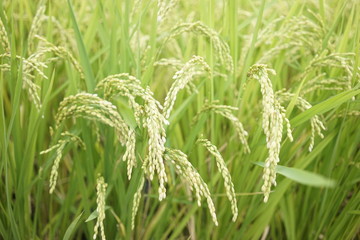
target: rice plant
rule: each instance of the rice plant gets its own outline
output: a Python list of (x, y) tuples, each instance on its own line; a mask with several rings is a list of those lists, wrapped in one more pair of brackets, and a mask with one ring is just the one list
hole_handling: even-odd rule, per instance
[(359, 202), (360, 133), (359, 129), (360, 59), (360, 2), (355, 0), (323, 1), (246, 0), (206, 1), (163, 0), (111, 1), (47, 1), (3, 0), (0, 5), (0, 191), (0, 239), (293, 239), (357, 239), (360, 233)]

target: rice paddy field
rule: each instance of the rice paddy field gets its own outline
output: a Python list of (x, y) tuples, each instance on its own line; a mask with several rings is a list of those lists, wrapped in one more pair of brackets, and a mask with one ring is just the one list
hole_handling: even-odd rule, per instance
[(1, 0), (0, 8), (0, 239), (8, 240), (27, 239), (256, 239), (360, 239), (360, 0), (350, 0), (83, 0), (43, 1), (29, 0)]

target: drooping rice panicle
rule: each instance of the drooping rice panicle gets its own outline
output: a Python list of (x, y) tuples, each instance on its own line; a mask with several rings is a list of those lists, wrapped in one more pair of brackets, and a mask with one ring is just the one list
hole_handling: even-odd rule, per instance
[[(35, 83), (34, 82), (35, 77), (34, 73), (35, 73), (39, 74), (42, 78), (47, 79), (47, 77), (41, 69), (42, 68), (46, 68), (47, 66), (46, 64), (40, 61), (31, 59), (26, 59), (20, 56), (16, 55), (15, 57), (20, 60), (23, 64), (22, 69), (23, 83), (22, 87), (26, 90), (28, 91), (29, 98), (31, 102), (33, 102), (37, 109), (40, 109), (42, 105), (41, 102), (39, 93), (40, 86), (39, 86)], [(0, 58), (9, 58), (10, 60), (11, 56), (10, 53), (5, 53), (0, 55)], [(3, 68), (0, 70), (6, 71), (10, 71), (10, 68)]]
[(93, 239), (96, 239), (98, 234), (99, 234), (99, 227), (100, 229), (100, 235), (102, 240), (106, 240), (105, 232), (104, 228), (105, 212), (105, 205), (106, 191), (107, 185), (105, 182), (103, 177), (99, 175), (97, 180), (97, 184), (96, 188), (97, 192), (97, 198), (96, 203), (97, 201), (97, 208), (96, 210), (98, 214), (96, 223), (94, 227), (94, 232)]
[(194, 56), (178, 71), (177, 71), (173, 77), (173, 82), (168, 93), (167, 94), (164, 103), (163, 114), (166, 119), (169, 119), (170, 115), (175, 103), (178, 92), (186, 87), (193, 79), (194, 74), (196, 73), (195, 70), (197, 66), (201, 66), (203, 70), (211, 74), (211, 72), (210, 68), (203, 58), (198, 56)]
[(261, 189), (264, 194), (264, 202), (267, 202), (270, 194), (272, 185), (276, 186), (276, 168), (277, 164), (280, 160), (279, 157), (283, 128), (283, 122), (285, 121), (287, 125), (287, 134), (291, 142), (292, 138), (289, 120), (285, 117), (285, 109), (281, 106), (274, 93), (272, 86), (271, 80), (269, 79), (268, 72), (275, 74), (275, 70), (268, 69), (266, 65), (260, 64), (256, 64), (249, 69), (248, 76), (249, 77), (256, 80), (260, 83), (262, 96), (263, 118), (262, 126), (266, 137), (267, 146), (269, 154), (265, 162), (264, 172), (263, 177), (264, 183)]
[(0, 20), (0, 38), (1, 44), (5, 52), (10, 53), (10, 45), (7, 33), (4, 25), (1, 19)]
[(131, 177), (133, 167), (136, 167), (137, 164), (136, 159), (135, 148), (136, 142), (136, 138), (135, 131), (132, 129), (130, 129), (128, 134), (128, 139), (126, 143), (126, 150), (123, 156), (123, 161), (127, 161), (127, 172), (128, 178), (130, 181)]
[(143, 189), (145, 181), (145, 180), (144, 176), (142, 176), (139, 183), (138, 187), (134, 195), (133, 200), (132, 210), (131, 217), (131, 229), (133, 230), (135, 227), (135, 219), (139, 206), (141, 198), (141, 193)]
[(235, 222), (238, 215), (237, 201), (236, 199), (234, 187), (230, 173), (223, 158), (215, 145), (214, 145), (207, 139), (203, 138), (199, 138), (196, 143), (198, 143), (205, 147), (215, 158), (217, 166), (224, 180), (224, 184), (226, 191), (227, 196), (231, 204), (231, 208), (233, 216), (232, 220)]
[(80, 118), (78, 117), (85, 118), (91, 120), (99, 121), (114, 128), (118, 132), (118, 137), (123, 146), (125, 145), (128, 139), (128, 132), (130, 131), (127, 125), (117, 111), (117, 108), (112, 103), (105, 100), (99, 97), (95, 94), (83, 93), (78, 93), (78, 94), (66, 97), (60, 104), (58, 111), (55, 118), (56, 124), (57, 129), (63, 121), (69, 118)]
[(0, 70), (3, 71), (10, 71), (11, 67), (10, 65), (5, 63), (6, 64), (0, 64)]
[[(313, 54), (321, 46), (323, 37), (325, 34), (324, 26), (318, 20), (314, 21), (307, 17), (302, 16), (298, 17), (293, 17), (289, 19), (283, 16), (280, 16), (267, 24), (264, 28), (260, 30), (254, 47), (258, 48), (266, 46), (273, 46), (262, 54), (262, 57), (256, 63), (263, 64), (269, 63), (273, 59), (278, 56), (281, 51), (286, 50), (287, 56), (289, 56), (291, 62), (299, 58), (299, 52), (304, 50), (309, 52), (309, 54)], [(252, 34), (245, 36), (245, 43), (240, 56), (239, 64), (243, 64), (248, 51), (251, 45)], [(242, 69), (243, 65), (240, 65), (240, 69)]]
[[(309, 151), (311, 152), (314, 146), (315, 138), (315, 134), (317, 134), (320, 138), (324, 138), (324, 135), (322, 134), (322, 130), (326, 130), (326, 128), (323, 122), (318, 115), (314, 115), (310, 120), (311, 126), (311, 135), (309, 147)], [(288, 92), (287, 91), (283, 89), (284, 90), (277, 91), (276, 94), (277, 100), (278, 98), (280, 102), (291, 101), (295, 96), (295, 94)], [(295, 103), (300, 110), (304, 111), (311, 108), (312, 106), (308, 101), (303, 98), (298, 96)]]
[[(172, 58), (162, 58), (154, 63), (154, 66), (162, 66), (166, 67), (167, 66), (171, 67), (177, 71), (181, 69), (184, 65), (184, 63), (178, 59)], [(218, 77), (226, 79), (227, 77), (227, 75), (214, 70), (211, 72), (213, 77)], [(196, 71), (195, 70), (194, 76), (201, 76), (205, 74), (203, 73), (207, 73), (205, 70), (205, 72), (200, 69)], [(188, 83), (191, 84), (191, 82)]]
[(165, 22), (169, 12), (172, 10), (179, 0), (158, 0), (158, 6), (157, 21), (160, 25)]
[[(168, 123), (160, 111), (162, 108), (161, 104), (153, 97), (153, 94), (149, 88), (144, 89), (141, 85), (140, 81), (134, 77), (126, 73), (122, 74), (112, 75), (98, 82), (97, 89), (104, 89), (105, 97), (112, 97), (117, 95), (126, 96), (129, 100), (129, 104), (134, 110), (138, 124), (142, 123), (144, 127), (147, 127), (149, 137), (148, 146), (148, 161), (143, 162), (147, 164), (143, 166), (151, 181), (155, 172), (157, 173), (159, 180), (159, 200), (166, 198), (166, 191), (165, 184), (167, 180), (163, 158), (163, 154), (165, 150), (166, 134), (164, 126)], [(145, 102), (142, 106), (135, 101), (136, 96), (142, 98)], [(139, 119), (143, 118), (142, 121)]]
[(176, 26), (171, 30), (170, 34), (163, 44), (163, 46), (170, 40), (184, 33), (189, 32), (207, 37), (211, 43), (215, 50), (216, 54), (219, 58), (221, 66), (224, 66), (228, 71), (232, 72), (234, 68), (233, 63), (232, 56), (231, 58), (229, 47), (226, 42), (222, 40), (217, 32), (213, 29), (207, 26), (199, 21), (191, 23), (182, 23)]
[(352, 117), (356, 117), (360, 116), (360, 111), (358, 110), (349, 110), (347, 111), (342, 111), (337, 114), (333, 115), (332, 119), (337, 118)]
[(199, 113), (195, 116), (193, 121), (197, 121), (200, 115), (205, 112), (213, 112), (222, 116), (229, 120), (234, 126), (237, 134), (240, 140), (244, 147), (244, 151), (249, 154), (251, 151), (247, 141), (248, 134), (246, 130), (244, 129), (243, 125), (240, 121), (232, 112), (232, 111), (236, 111), (239, 109), (238, 108), (226, 105), (219, 105), (217, 101), (216, 102), (208, 103), (205, 104)]
[(194, 191), (197, 201), (198, 206), (201, 206), (201, 198), (203, 197), (207, 199), (208, 208), (213, 221), (216, 226), (218, 225), (215, 209), (215, 207), (211, 198), (211, 195), (207, 185), (203, 180), (196, 169), (192, 165), (188, 160), (187, 155), (180, 151), (181, 150), (167, 148), (165, 154), (165, 160), (172, 163), (175, 167), (175, 170), (180, 177), (189, 184), (190, 190)]
[(184, 65), (181, 60), (174, 58), (163, 58), (159, 60), (154, 63), (154, 66), (170, 66), (176, 69), (177, 70), (178, 70)]
[[(40, 48), (34, 53), (27, 58), (35, 61), (39, 59), (43, 56), (48, 53), (52, 53), (61, 58), (70, 62), (78, 72), (81, 78), (85, 79), (84, 73), (79, 63), (71, 53), (65, 48), (61, 46), (56, 46), (53, 44), (49, 42), (44, 38), (38, 35), (35, 35), (35, 38), (38, 39), (44, 43), (45, 45)], [(49, 59), (52, 60), (54, 59)]]
[[(352, 53), (332, 53), (328, 54), (325, 50), (323, 53), (318, 55), (313, 58), (305, 69), (300, 78), (301, 80), (307, 77), (311, 72), (315, 71), (317, 76), (309, 81), (305, 84), (301, 94), (309, 93), (317, 89), (326, 90), (339, 90), (346, 89), (348, 90), (352, 88), (352, 82), (354, 69), (353, 65), (352, 57), (355, 55)], [(334, 79), (329, 78), (323, 79), (319, 76), (325, 76), (321, 69), (324, 68), (335, 68), (342, 69), (345, 73), (340, 78)], [(360, 76), (359, 74), (355, 77), (359, 78)]]
[(317, 73), (315, 77), (311, 79), (304, 84), (301, 89), (301, 95), (305, 95), (318, 89), (324, 91), (326, 90), (329, 91), (335, 90), (334, 91), (346, 90), (348, 85), (348, 81), (346, 75), (345, 77), (333, 78), (328, 78), (326, 77), (327, 73)]
[(32, 22), (28, 36), (28, 41), (29, 47), (28, 45), (30, 52), (31, 52), (35, 50), (35, 35), (37, 35), (39, 33), (41, 26), (46, 19), (45, 13), (46, 7), (43, 5), (38, 8), (34, 18)]
[(56, 150), (56, 157), (53, 164), (51, 171), (50, 180), (50, 191), (49, 189), (50, 195), (54, 191), (56, 186), (58, 175), (58, 170), (60, 162), (61, 159), (63, 155), (63, 151), (66, 145), (70, 143), (75, 143), (79, 144), (84, 150), (86, 148), (84, 143), (78, 136), (66, 131), (66, 132), (61, 133), (61, 137), (59, 141), (53, 146), (48, 149), (41, 152), (39, 153), (41, 154), (45, 154), (54, 150)]

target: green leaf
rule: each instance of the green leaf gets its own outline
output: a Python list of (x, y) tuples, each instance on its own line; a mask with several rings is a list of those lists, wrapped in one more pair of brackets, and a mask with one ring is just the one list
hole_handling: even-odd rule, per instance
[(321, 114), (339, 106), (343, 103), (349, 100), (354, 96), (355, 96), (360, 93), (360, 89), (356, 89), (358, 90), (349, 90), (341, 93), (322, 102), (305, 111), (293, 118), (290, 122), (292, 127), (295, 127), (308, 120), (312, 117), (317, 114)]
[[(276, 168), (276, 172), (292, 180), (302, 184), (311, 186), (320, 187), (333, 187), (336, 185), (336, 181), (327, 178), (321, 175), (304, 170), (282, 166), (278, 165)], [(264, 167), (265, 164), (262, 162), (255, 162), (255, 164), (259, 166)]]
[[(92, 221), (93, 220), (98, 217), (98, 213), (96, 209), (95, 211), (93, 211), (85, 221), (86, 222)], [(108, 206), (106, 206), (105, 209), (105, 211), (111, 208)]]
[(69, 240), (76, 227), (76, 226), (80, 219), (83, 213), (83, 211), (79, 216), (74, 219), (67, 229), (64, 235), (63, 240)]
[(356, 215), (360, 215), (360, 210), (350, 210), (352, 211), (348, 211), (348, 214)]
[(87, 90), (92, 93), (95, 88), (95, 79), (91, 66), (85, 47), (79, 28), (77, 22), (70, 0), (68, 0), (68, 4), (70, 11), (70, 15), (73, 26), (74, 31), (77, 44), (79, 51), (80, 60), (82, 65), (83, 65), (85, 76), (85, 81), (87, 86)]

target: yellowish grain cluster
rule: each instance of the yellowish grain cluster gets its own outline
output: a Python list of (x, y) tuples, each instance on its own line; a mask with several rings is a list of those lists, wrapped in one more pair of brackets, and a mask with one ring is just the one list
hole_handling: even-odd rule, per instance
[[(163, 154), (165, 150), (166, 134), (164, 126), (169, 123), (167, 121), (161, 113), (162, 107), (160, 103), (155, 99), (149, 87), (145, 89), (141, 86), (141, 82), (134, 77), (127, 74), (116, 74), (118, 75), (113, 75), (101, 80), (97, 86), (97, 89), (104, 89), (104, 93), (106, 97), (112, 97), (118, 95), (127, 97), (129, 101), (129, 105), (133, 108), (135, 116), (139, 125), (142, 124), (148, 131), (149, 138), (148, 145), (148, 154), (147, 161), (144, 161), (143, 168), (151, 181), (152, 181), (155, 171), (159, 179), (159, 200), (166, 198), (166, 192), (165, 183), (167, 182), (167, 178), (164, 165)], [(137, 96), (143, 99), (145, 103), (141, 105), (135, 101)]]
[(97, 208), (96, 210), (98, 214), (96, 223), (94, 227), (94, 232), (93, 239), (96, 239), (100, 228), (100, 235), (102, 240), (106, 240), (105, 232), (104, 228), (105, 210), (105, 205), (106, 191), (107, 185), (104, 180), (103, 176), (99, 176), (97, 180), (97, 184), (96, 188), (97, 192)]
[(280, 104), (274, 93), (271, 81), (268, 75), (268, 72), (275, 74), (274, 70), (268, 69), (266, 65), (260, 64), (256, 64), (251, 67), (248, 73), (249, 77), (256, 80), (260, 83), (262, 96), (263, 118), (262, 125), (266, 138), (267, 146), (269, 154), (265, 162), (264, 172), (263, 177), (264, 183), (261, 189), (264, 194), (264, 202), (267, 202), (270, 194), (272, 185), (276, 186), (276, 167), (279, 161), (280, 146), (282, 138), (283, 128), (283, 122), (285, 121), (287, 128), (287, 134), (291, 142), (292, 141), (292, 137), (289, 120), (285, 117), (285, 109)]
[[(39, 59), (48, 53), (51, 53), (62, 59), (67, 60), (72, 64), (79, 74), (82, 79), (86, 78), (85, 77), (82, 68), (79, 63), (69, 50), (61, 46), (56, 46), (48, 41), (44, 38), (38, 35), (35, 35), (35, 38), (40, 40), (43, 44), (36, 52), (31, 55), (30, 55), (28, 59), (37, 60)], [(56, 58), (50, 58), (45, 60), (48, 62), (54, 60), (56, 60)]]
[(46, 16), (45, 13), (46, 7), (43, 5), (38, 8), (34, 18), (32, 22), (28, 36), (28, 39), (29, 49), (31, 52), (35, 50), (35, 41), (36, 43), (35, 35), (39, 34), (39, 32), (42, 26), (42, 23), (46, 20)]
[(181, 150), (167, 148), (165, 154), (165, 160), (172, 163), (175, 167), (175, 170), (181, 178), (189, 184), (190, 190), (194, 191), (197, 200), (198, 206), (201, 206), (201, 201), (202, 197), (206, 198), (210, 214), (215, 225), (218, 225), (214, 204), (211, 198), (211, 195), (208, 187), (199, 174), (189, 161), (187, 155), (180, 151)]
[[(311, 127), (311, 135), (310, 142), (308, 150), (311, 152), (314, 146), (315, 138), (315, 134), (317, 134), (320, 138), (324, 138), (324, 136), (322, 133), (323, 130), (326, 130), (324, 123), (320, 118), (320, 116), (316, 115), (315, 115), (310, 119)], [(291, 101), (295, 96), (295, 94), (288, 92), (284, 90), (279, 90), (281, 91), (276, 92), (276, 96), (279, 100), (281, 102), (287, 101)], [(304, 111), (311, 108), (312, 106), (308, 101), (301, 97), (297, 96), (296, 102), (295, 103), (300, 110)]]
[(181, 69), (177, 71), (173, 77), (173, 83), (171, 86), (169, 91), (166, 96), (164, 103), (163, 114), (166, 119), (169, 119), (170, 115), (175, 103), (177, 95), (178, 95), (179, 91), (183, 89), (188, 85), (190, 84), (193, 79), (193, 78), (196, 73), (196, 67), (201, 66), (206, 72), (211, 73), (210, 67), (208, 65), (204, 60), (202, 57), (197, 56), (193, 56)]
[(48, 149), (41, 152), (39, 153), (41, 154), (45, 154), (54, 150), (56, 150), (56, 156), (51, 170), (50, 181), (50, 188), (49, 192), (52, 193), (55, 189), (57, 181), (58, 175), (58, 171), (59, 165), (63, 155), (63, 151), (66, 145), (70, 143), (78, 143), (81, 147), (85, 149), (85, 145), (83, 141), (77, 136), (71, 133), (66, 131), (66, 132), (61, 133), (61, 137), (59, 141), (54, 145)]
[(196, 143), (198, 143), (205, 147), (215, 158), (217, 166), (224, 180), (224, 184), (226, 191), (227, 196), (231, 204), (231, 208), (233, 216), (232, 220), (235, 222), (238, 215), (237, 201), (236, 198), (234, 187), (230, 173), (223, 158), (218, 150), (215, 145), (214, 145), (207, 139), (203, 138), (199, 138)]
[[(347, 90), (352, 89), (352, 81), (354, 77), (354, 64), (352, 59), (355, 55), (352, 53), (328, 53), (328, 51), (325, 51), (320, 54), (316, 55), (309, 63), (301, 75), (301, 80), (308, 78), (311, 73), (315, 72), (316, 76), (307, 81), (304, 85), (301, 91), (302, 95), (312, 92), (316, 90)], [(342, 69), (345, 73), (338, 77), (328, 77), (323, 68)], [(358, 72), (354, 79), (360, 79), (360, 75)]]
[(247, 141), (248, 136), (248, 132), (244, 129), (243, 125), (240, 121), (232, 112), (238, 110), (238, 108), (226, 105), (221, 105), (216, 101), (211, 103), (206, 103), (198, 114), (194, 117), (194, 121), (198, 120), (201, 113), (208, 112), (213, 112), (222, 116), (230, 121), (234, 126), (237, 134), (240, 140), (244, 147), (244, 151), (249, 154), (251, 151)]
[(135, 154), (136, 136), (135, 132), (133, 129), (129, 129), (128, 135), (128, 139), (126, 143), (126, 150), (123, 156), (123, 161), (127, 161), (127, 172), (128, 178), (130, 181), (133, 168), (137, 166), (136, 153)]
[[(43, 68), (47, 68), (46, 64), (40, 61), (34, 59), (26, 58), (16, 55), (15, 58), (22, 62), (22, 78), (23, 76), (22, 86), (24, 89), (28, 91), (29, 98), (31, 102), (33, 102), (37, 109), (40, 109), (42, 105), (41, 102), (39, 93), (40, 89), (40, 87), (35, 83), (34, 82), (37, 74), (38, 75), (44, 79), (48, 79), (47, 77), (42, 70)], [(10, 59), (12, 54), (8, 53), (2, 53), (4, 54), (0, 54), (0, 58)], [(9, 64), (5, 64), (1, 69), (3, 71), (10, 71), (10, 66)]]
[(140, 203), (141, 197), (141, 193), (143, 189), (145, 181), (145, 180), (144, 176), (142, 176), (139, 183), (138, 187), (134, 195), (133, 200), (132, 211), (131, 224), (131, 228), (134, 229), (135, 227), (135, 219)]
[(222, 40), (218, 33), (213, 29), (199, 21), (189, 23), (182, 23), (174, 27), (171, 31), (170, 35), (165, 41), (164, 46), (166, 42), (184, 33), (188, 32), (207, 37), (211, 43), (220, 61), (220, 65), (224, 67), (230, 72), (234, 69), (232, 57), (231, 58), (229, 47), (226, 42)]
[(83, 118), (96, 121), (99, 121), (116, 129), (120, 141), (124, 146), (127, 141), (129, 129), (125, 122), (119, 114), (115, 105), (110, 102), (103, 99), (99, 97), (95, 94), (83, 93), (78, 93), (78, 94), (66, 97), (60, 104), (59, 107), (58, 112), (55, 118), (57, 129), (67, 118)]
[(169, 13), (174, 7), (177, 3), (180, 0), (158, 0), (158, 7), (157, 20), (159, 24), (164, 23), (166, 20)]
[(7, 33), (4, 25), (1, 19), (0, 20), (0, 38), (1, 44), (5, 52), (10, 53), (10, 45)]

